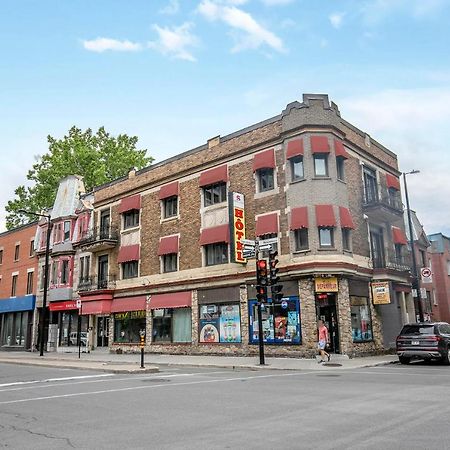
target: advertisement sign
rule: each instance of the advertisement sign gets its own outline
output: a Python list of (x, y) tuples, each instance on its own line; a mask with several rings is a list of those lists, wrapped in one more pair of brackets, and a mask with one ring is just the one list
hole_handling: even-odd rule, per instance
[(240, 318), (239, 309), (239, 305), (224, 305), (220, 307), (220, 342), (230, 343), (241, 342)]
[(387, 304), (391, 304), (390, 293), (390, 289), (389, 282), (373, 282), (371, 283), (373, 303), (374, 305)]
[(245, 222), (244, 195), (236, 192), (231, 192), (229, 198), (230, 225), (232, 254), (232, 262), (243, 263), (243, 264), (247, 262), (243, 255), (244, 246), (242, 241), (245, 240)]
[(338, 292), (338, 281), (337, 277), (316, 277), (315, 280), (315, 292)]
[(202, 305), (200, 308), (199, 333), (199, 342), (204, 343), (219, 343), (219, 309), (217, 305)]

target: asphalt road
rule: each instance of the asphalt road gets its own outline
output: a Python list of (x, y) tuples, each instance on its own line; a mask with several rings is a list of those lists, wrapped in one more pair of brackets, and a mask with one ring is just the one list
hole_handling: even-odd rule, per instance
[(121, 449), (125, 448), (168, 449), (435, 449), (450, 448), (450, 367), (421, 363), (408, 366), (392, 365), (354, 370), (288, 371), (168, 368), (154, 374), (116, 375), (83, 371), (0, 364), (0, 448), (17, 449)]

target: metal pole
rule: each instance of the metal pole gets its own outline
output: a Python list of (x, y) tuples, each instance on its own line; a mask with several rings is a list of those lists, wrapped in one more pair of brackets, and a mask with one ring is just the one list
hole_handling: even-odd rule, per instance
[[(262, 313), (261, 302), (257, 297), (257, 305), (258, 327), (258, 333), (259, 349), (259, 353), (260, 365), (265, 365), (264, 345), (264, 341), (262, 321)], [(258, 280), (258, 270), (259, 251), (257, 246), (255, 250), (256, 262), (256, 274)]]
[(81, 329), (82, 321), (81, 323), (82, 318), (81, 313), (82, 315), (82, 305), (81, 305), (78, 317), (78, 354), (79, 360), (81, 357), (81, 340), (82, 342), (81, 335)]
[(409, 225), (410, 242), (409, 240), (412, 256), (412, 273), (413, 277), (412, 282), (412, 287), (413, 291), (415, 290), (417, 297), (417, 308), (419, 316), (419, 322), (423, 322), (424, 318), (421, 298), (419, 290), (418, 276), (417, 269), (417, 262), (416, 258), (414, 241), (412, 221), (410, 208), (409, 204), (409, 200), (406, 179), (406, 173), (403, 173), (404, 182), (405, 196), (407, 209), (408, 227)]
[(51, 227), (51, 221), (50, 216), (43, 216), (47, 218), (47, 226), (46, 247), (45, 256), (44, 277), (44, 281), (43, 298), (41, 319), (40, 328), (40, 334), (41, 338), (40, 343), (40, 356), (44, 356), (44, 335), (46, 315), (47, 298), (48, 286), (48, 280), (49, 258), (50, 245)]

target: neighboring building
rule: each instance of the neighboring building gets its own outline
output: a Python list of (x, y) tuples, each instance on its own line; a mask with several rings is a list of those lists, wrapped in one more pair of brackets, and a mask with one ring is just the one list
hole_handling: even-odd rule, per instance
[[(78, 219), (74, 202), (69, 211), (52, 213), (52, 222), (70, 220), (69, 231), (82, 216), (89, 227), (73, 239), (58, 248), (59, 266), (52, 279), (58, 278), (58, 289), (51, 289), (51, 308), (55, 313), (56, 302), (73, 302), (76, 296), (71, 277), (76, 276), (83, 316), (89, 316), (89, 342), (92, 347), (105, 346), (117, 351), (137, 351), (140, 332), (146, 331), (146, 352), (205, 354), (256, 354), (258, 350), (255, 280), (255, 260), (242, 260), (242, 238), (272, 240), (277, 249), (284, 300), (280, 303), (268, 301), (263, 310), (263, 324), (266, 353), (270, 355), (311, 355), (316, 353), (316, 319), (322, 318), (330, 329), (332, 351), (353, 355), (373, 353), (395, 345), (395, 337), (404, 321), (414, 316), (406, 235), (404, 229), (398, 167), (396, 155), (342, 118), (337, 106), (324, 95), (305, 94), (302, 103), (293, 102), (279, 115), (223, 137), (213, 137), (206, 144), (107, 184), (94, 189), (94, 211), (78, 208)], [(51, 321), (60, 327), (59, 343), (64, 346), (66, 317), (74, 323), (78, 316), (73, 305)], [(69, 259), (67, 283), (61, 284), (62, 264)], [(70, 272), (74, 258), (79, 268)], [(377, 293), (372, 299), (371, 284)], [(54, 245), (51, 258), (56, 258)]]
[(31, 223), (0, 234), (0, 349), (5, 350), (30, 349), (32, 344), (32, 332), (33, 314), (36, 298), (37, 270), (37, 258), (34, 251), (34, 239), (36, 228), (36, 223)]
[(435, 288), (435, 295), (433, 299), (433, 309), (438, 311), (438, 319), (446, 322), (450, 322), (450, 238), (441, 233), (429, 234), (428, 238), (431, 244), (431, 264), (433, 281)]

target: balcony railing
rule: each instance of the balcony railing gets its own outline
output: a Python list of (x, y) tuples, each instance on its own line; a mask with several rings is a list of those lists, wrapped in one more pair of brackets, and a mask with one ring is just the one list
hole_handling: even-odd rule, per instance
[(116, 285), (116, 276), (103, 277), (93, 276), (80, 279), (78, 283), (78, 291), (81, 292), (100, 290), (108, 290), (115, 289)]
[(92, 245), (105, 243), (111, 246), (116, 246), (119, 240), (119, 232), (116, 227), (108, 226), (101, 226), (99, 227), (95, 227), (84, 232), (78, 242), (78, 245)]
[(393, 270), (406, 272), (411, 270), (412, 264), (410, 255), (401, 256), (401, 257), (391, 255), (385, 260), (378, 258), (371, 260), (373, 269), (389, 269)]
[(363, 198), (363, 206), (368, 207), (372, 207), (376, 206), (385, 207), (391, 208), (399, 211), (403, 211), (403, 205), (400, 197), (395, 197), (387, 195), (378, 197), (373, 195), (366, 196), (366, 194)]

